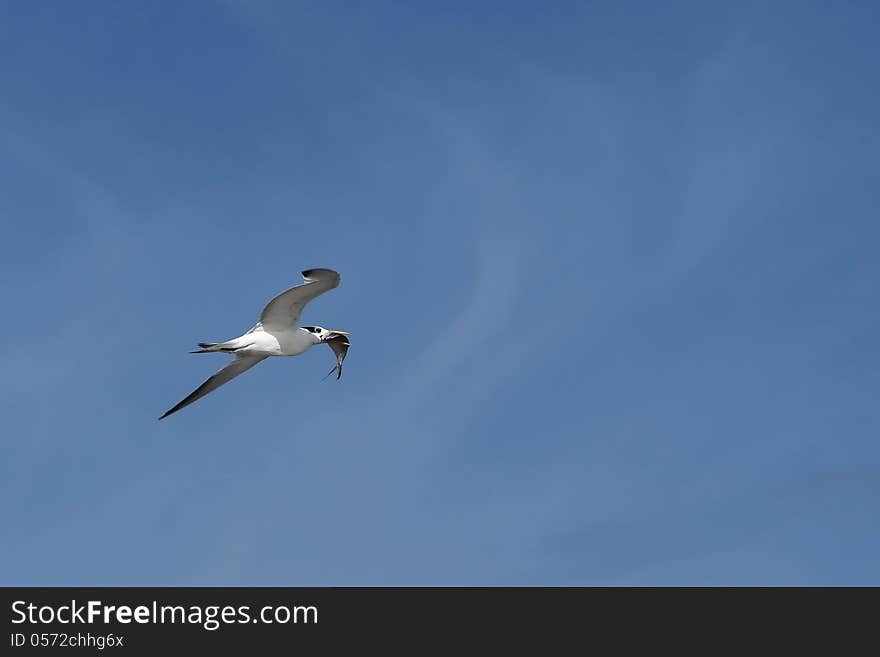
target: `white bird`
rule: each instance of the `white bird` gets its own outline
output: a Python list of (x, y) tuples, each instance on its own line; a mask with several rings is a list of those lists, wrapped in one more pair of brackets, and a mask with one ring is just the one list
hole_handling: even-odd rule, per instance
[(350, 344), (347, 331), (329, 330), (319, 326), (299, 327), (300, 316), (306, 303), (339, 285), (340, 275), (333, 270), (317, 268), (303, 271), (304, 283), (290, 288), (275, 297), (265, 306), (256, 325), (242, 336), (220, 343), (198, 343), (200, 349), (191, 353), (221, 352), (234, 354), (235, 358), (185, 398), (161, 416), (160, 420), (174, 413), (211, 392), (270, 356), (294, 356), (304, 352), (314, 345), (324, 343), (330, 346), (337, 358), (337, 365), (328, 373), (338, 372), (337, 379), (341, 378), (342, 364)]

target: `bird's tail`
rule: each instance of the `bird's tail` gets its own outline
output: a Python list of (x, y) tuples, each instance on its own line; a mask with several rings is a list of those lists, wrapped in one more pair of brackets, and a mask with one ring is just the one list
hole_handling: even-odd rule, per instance
[(189, 353), (207, 353), (221, 351), (225, 351), (224, 343), (198, 343), (199, 350), (192, 351)]
[(246, 339), (242, 337), (219, 343), (210, 343), (202, 342), (198, 343), (199, 350), (190, 353), (205, 353), (216, 352), (233, 353), (245, 348), (252, 346), (253, 342)]

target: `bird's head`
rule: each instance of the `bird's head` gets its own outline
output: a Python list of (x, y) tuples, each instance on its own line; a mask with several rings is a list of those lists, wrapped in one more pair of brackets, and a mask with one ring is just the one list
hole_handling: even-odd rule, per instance
[(301, 327), (315, 337), (316, 343), (324, 343), (339, 335), (349, 335), (349, 332), (338, 330), (332, 330), (317, 326), (312, 326), (308, 327)]

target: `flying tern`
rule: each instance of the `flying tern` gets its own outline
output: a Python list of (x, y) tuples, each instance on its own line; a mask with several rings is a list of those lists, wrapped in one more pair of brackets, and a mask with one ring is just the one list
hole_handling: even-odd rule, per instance
[(300, 316), (305, 305), (314, 298), (338, 286), (341, 276), (333, 270), (317, 268), (302, 271), (304, 282), (288, 289), (275, 297), (265, 306), (256, 325), (242, 336), (221, 343), (198, 343), (199, 349), (190, 353), (209, 353), (218, 352), (234, 354), (234, 358), (185, 398), (162, 415), (160, 420), (178, 411), (216, 389), (270, 356), (294, 356), (304, 352), (314, 345), (325, 343), (333, 350), (338, 362), (327, 376), (337, 372), (337, 380), (341, 377), (343, 361), (350, 346), (347, 331), (331, 330), (318, 326), (299, 326)]

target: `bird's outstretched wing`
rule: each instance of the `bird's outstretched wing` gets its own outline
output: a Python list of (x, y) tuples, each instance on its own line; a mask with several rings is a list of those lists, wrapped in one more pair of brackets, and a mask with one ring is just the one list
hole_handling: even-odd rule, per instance
[(211, 392), (257, 364), (269, 356), (263, 355), (237, 355), (234, 359), (209, 378), (188, 396), (166, 412), (159, 418), (160, 420), (176, 412)]
[(260, 323), (265, 330), (280, 329), (289, 330), (298, 327), (301, 313), (304, 305), (319, 295), (336, 287), (340, 281), (340, 275), (331, 269), (309, 269), (302, 272), (305, 283), (292, 287), (273, 298), (264, 308), (260, 317)]
[(337, 335), (325, 342), (333, 351), (337, 358), (337, 363), (326, 376), (330, 376), (334, 371), (337, 372), (337, 381), (341, 377), (342, 367), (343, 360), (344, 360), (351, 343), (346, 335)]

